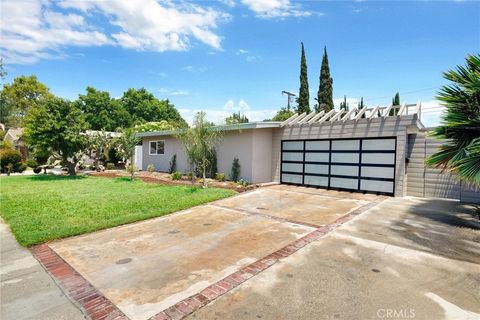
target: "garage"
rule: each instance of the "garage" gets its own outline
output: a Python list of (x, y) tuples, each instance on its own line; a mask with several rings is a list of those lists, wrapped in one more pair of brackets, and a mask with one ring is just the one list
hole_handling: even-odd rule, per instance
[(395, 191), (396, 137), (384, 137), (380, 138), (319, 139), (291, 140), (281, 140), (281, 168), (280, 183), (289, 184), (352, 191), (365, 192), (389, 195), (393, 196)]

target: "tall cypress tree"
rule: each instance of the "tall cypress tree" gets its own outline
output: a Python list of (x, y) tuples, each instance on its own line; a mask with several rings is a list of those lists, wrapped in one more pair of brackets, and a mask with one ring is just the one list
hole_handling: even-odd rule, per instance
[(325, 46), (324, 48), (324, 52), (321, 65), (320, 76), (319, 88), (316, 100), (317, 100), (317, 104), (315, 108), (317, 112), (324, 110), (326, 113), (334, 108), (333, 99), (333, 80), (330, 74), (328, 59), (327, 51)]
[(297, 113), (310, 112), (309, 101), (309, 90), (307, 72), (307, 65), (304, 48), (303, 41), (301, 44), (301, 55), (300, 78), (300, 83), (299, 94), (297, 100)]
[(363, 97), (361, 97), (361, 99), (358, 105), (358, 110), (360, 110), (365, 107), (363, 99)]
[(344, 101), (340, 103), (340, 109), (345, 109), (343, 110), (347, 111), (349, 110), (349, 106), (346, 99), (346, 95), (344, 95)]
[[(400, 105), (400, 98), (399, 93), (398, 91), (392, 99), (392, 105), (395, 106)], [(396, 115), (396, 110), (392, 108), (389, 114), (389, 116), (393, 116)]]

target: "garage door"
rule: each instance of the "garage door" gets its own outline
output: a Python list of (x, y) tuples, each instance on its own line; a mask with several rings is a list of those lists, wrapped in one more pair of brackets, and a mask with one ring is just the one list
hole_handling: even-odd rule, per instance
[(390, 195), (394, 195), (395, 177), (396, 145), (396, 137), (383, 138), (343, 139), (309, 140), (282, 140), (281, 161), (281, 183), (353, 191), (378, 193)]

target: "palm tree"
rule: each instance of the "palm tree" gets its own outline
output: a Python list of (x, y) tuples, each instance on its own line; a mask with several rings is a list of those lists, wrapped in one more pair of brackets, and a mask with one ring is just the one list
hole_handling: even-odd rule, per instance
[(439, 151), (427, 159), (427, 164), (431, 166), (438, 167), (455, 173), (460, 180), (472, 185), (480, 186), (480, 54), (468, 55), (466, 59), (466, 66), (457, 66), (456, 70), (450, 70), (444, 73), (444, 78), (452, 82), (452, 84), (442, 87), (437, 97), (447, 109), (446, 113), (442, 118), (442, 124), (434, 130), (433, 136), (442, 139), (448, 139), (448, 141), (441, 146)]

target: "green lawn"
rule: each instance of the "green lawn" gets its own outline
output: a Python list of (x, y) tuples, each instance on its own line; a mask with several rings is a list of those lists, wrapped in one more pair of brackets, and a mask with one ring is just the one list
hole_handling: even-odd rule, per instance
[(213, 188), (203, 189), (186, 186), (169, 186), (145, 183), (139, 180), (132, 182), (125, 178), (75, 177), (40, 176), (13, 176), (0, 178), (0, 214), (9, 225), (19, 243), (25, 246), (42, 243), (51, 240), (81, 234), (149, 218), (160, 216), (197, 205), (233, 195), (234, 191)]

